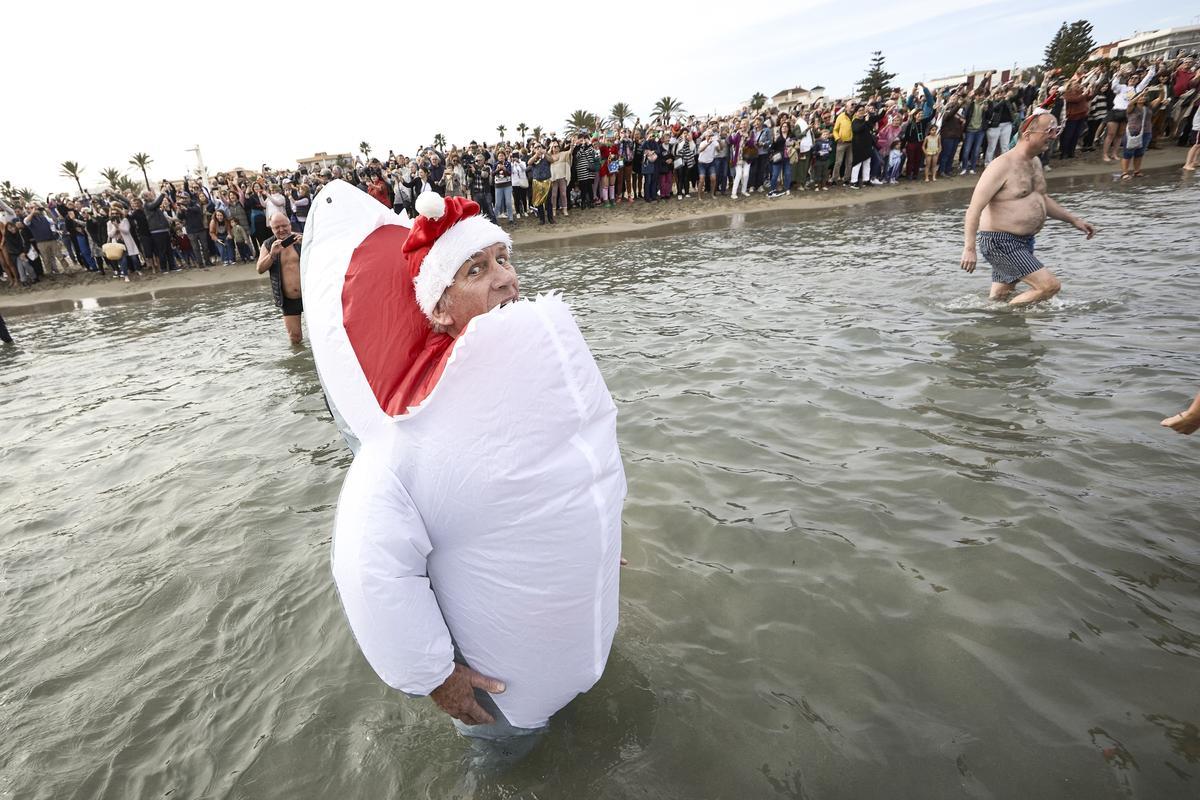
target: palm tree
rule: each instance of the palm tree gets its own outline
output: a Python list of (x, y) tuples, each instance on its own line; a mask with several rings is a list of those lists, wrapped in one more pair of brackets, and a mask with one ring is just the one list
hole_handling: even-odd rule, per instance
[(76, 182), (81, 196), (83, 192), (80, 176), (85, 169), (75, 161), (65, 161), (60, 166), (62, 176), (73, 178)]
[(539, 126), (535, 126), (532, 131), (533, 137), (536, 141), (540, 141), (542, 137), (543, 129)]
[(655, 103), (654, 111), (659, 124), (665, 125), (669, 124), (671, 117), (680, 114), (684, 112), (683, 103), (677, 98), (673, 98), (669, 96), (665, 96)]
[(599, 127), (599, 122), (596, 115), (581, 109), (578, 109), (571, 114), (565, 122), (567, 131), (570, 135), (576, 135), (580, 133), (587, 133), (592, 131)]
[(436, 133), (433, 140), (434, 146), (437, 150), (444, 150), (446, 145), (446, 140), (443, 134), (439, 133)]
[(121, 175), (118, 179), (115, 188), (122, 193), (135, 194), (139, 191), (139, 186), (135, 181), (124, 175)]
[(150, 183), (148, 178), (147, 167), (153, 160), (148, 154), (140, 152), (132, 155), (129, 164), (139, 168), (143, 172), (143, 176), (146, 184), (146, 188), (150, 189)]
[(0, 183), (0, 198), (12, 204), (13, 199), (16, 195), (16, 190), (10, 180), (5, 180)]
[(504, 140), (507, 128), (503, 124), (499, 124), (496, 129), (499, 136), (500, 141)]
[(515, 127), (518, 133), (523, 142), (526, 137), (525, 135), (529, 128), (525, 123), (521, 122)]
[(768, 99), (764, 93), (756, 92), (752, 97), (750, 101), (750, 107), (754, 110), (760, 110), (766, 103)]
[(34, 191), (26, 187), (22, 187), (21, 189), (16, 190), (16, 196), (21, 200), (23, 204), (27, 205), (36, 201), (37, 200), (37, 196)]
[(367, 141), (361, 141), (358, 146), (359, 150), (363, 153), (364, 157), (365, 158), (369, 159), (371, 150), (371, 147)]
[(629, 117), (634, 116), (632, 109), (625, 102), (616, 102), (610, 110), (610, 118), (616, 125), (619, 130), (625, 128), (625, 122)]
[(101, 175), (109, 184), (111, 188), (118, 189), (118, 184), (121, 177), (123, 177), (120, 171), (115, 168), (107, 168), (101, 171)]

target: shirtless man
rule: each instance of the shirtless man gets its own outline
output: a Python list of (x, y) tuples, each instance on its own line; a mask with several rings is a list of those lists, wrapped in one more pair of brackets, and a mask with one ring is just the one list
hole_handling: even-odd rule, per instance
[[(300, 271), (301, 233), (293, 232), (290, 221), (284, 214), (277, 212), (269, 216), (268, 223), (274, 235), (262, 243), (256, 269), (260, 275), (269, 270), (276, 307), (281, 308), (288, 337), (293, 345), (298, 345), (302, 342), (301, 315), (303, 308), (301, 293)], [(286, 247), (281, 243), (289, 238), (293, 238), (293, 244)]]
[(992, 282), (989, 298), (997, 301), (1007, 299), (1019, 282), (1024, 281), (1030, 288), (1009, 300), (1010, 305), (1019, 306), (1050, 298), (1061, 289), (1060, 281), (1034, 256), (1034, 236), (1042, 229), (1047, 217), (1068, 222), (1091, 239), (1096, 232), (1093, 226), (1065, 210), (1046, 193), (1046, 184), (1038, 156), (1062, 130), (1053, 114), (1043, 113), (1031, 116), (1023, 124), (1017, 145), (991, 162), (980, 177), (965, 216), (964, 248), (960, 267), (969, 273), (974, 271), (977, 262), (976, 239), (981, 253), (992, 266)]

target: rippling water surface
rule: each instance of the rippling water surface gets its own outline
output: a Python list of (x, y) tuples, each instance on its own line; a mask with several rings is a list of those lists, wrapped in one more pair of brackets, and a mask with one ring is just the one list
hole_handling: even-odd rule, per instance
[(1200, 443), (1157, 427), (1200, 389), (1200, 276), (1195, 215), (1200, 189), (1163, 180), (1132, 187), (1078, 187), (1060, 197), (1102, 229), (1094, 242), (1053, 223), (1038, 248), (1066, 285), (1060, 299), (1020, 313), (986, 303), (987, 277), (959, 272), (962, 203), (874, 206), (792, 224), (772, 223), (596, 247), (518, 252), (525, 290), (565, 289), (620, 408), (619, 433), (629, 481), (620, 628), (604, 679), (555, 718), (551, 732), (528, 759), (502, 776), (467, 774), (467, 746), (427, 701), (409, 701), (381, 685), (358, 652), (338, 605), (327, 564), (335, 501), (350, 459), (326, 413), (309, 351), (291, 351), (265, 290), (13, 320), (19, 347), (0, 349), (0, 502), (0, 798), (181, 798), (478, 797), (531, 798), (1196, 797), (1200, 792)]

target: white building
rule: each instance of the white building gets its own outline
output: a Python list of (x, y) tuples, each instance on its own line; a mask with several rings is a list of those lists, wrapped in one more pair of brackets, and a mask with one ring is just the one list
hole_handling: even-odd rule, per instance
[(970, 90), (979, 86), (991, 75), (991, 87), (995, 87), (1005, 83), (1022, 73), (1016, 66), (1012, 68), (1000, 70), (987, 69), (970, 71), (949, 76), (931, 79), (924, 83), (932, 92), (948, 87), (953, 88), (965, 84)]
[(347, 164), (353, 164), (354, 160), (354, 156), (349, 153), (341, 153), (329, 154), (323, 151), (317, 153), (310, 157), (297, 159), (297, 163), (302, 167), (306, 167), (310, 173), (327, 167), (331, 168), (337, 165), (341, 162)]
[(815, 86), (811, 89), (806, 89), (798, 86), (793, 88), (784, 90), (777, 93), (770, 98), (769, 104), (777, 108), (781, 111), (791, 113), (798, 105), (810, 105), (825, 97), (825, 86)]
[(1118, 47), (1119, 56), (1127, 58), (1154, 57), (1174, 57), (1180, 49), (1188, 53), (1200, 51), (1200, 25), (1167, 28), (1148, 32), (1140, 32), (1121, 42)]

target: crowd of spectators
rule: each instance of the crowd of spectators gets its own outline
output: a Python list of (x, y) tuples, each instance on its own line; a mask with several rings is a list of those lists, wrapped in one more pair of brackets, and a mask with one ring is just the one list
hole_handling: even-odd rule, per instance
[(824, 191), (949, 178), (975, 173), (1011, 146), (1025, 117), (1049, 111), (1061, 122), (1062, 133), (1041, 156), (1045, 167), (1095, 151), (1106, 161), (1121, 158), (1123, 177), (1140, 175), (1141, 154), (1161, 140), (1195, 145), (1200, 122), (1200, 75), (1194, 55), (1177, 58), (1085, 64), (1070, 76), (1055, 70), (1005, 84), (930, 88), (920, 83), (856, 99), (824, 100), (786, 112), (770, 107), (705, 118), (681, 116), (559, 136), (553, 133), (519, 141), (420, 148), (413, 156), (390, 154), (323, 169), (220, 173), (209, 184), (192, 179), (161, 183), (157, 191), (50, 197), (19, 208), (6, 206), (0, 257), (9, 286), (31, 284), (70, 267), (126, 279), (140, 272), (163, 272), (253, 260), (258, 246), (271, 235), (267, 223), (274, 212), (284, 213), (302, 232), (312, 198), (330, 179), (348, 180), (387, 206), (415, 217), (414, 199), (423, 191), (473, 198), (491, 220), (511, 225), (535, 218), (544, 226), (558, 217), (598, 208), (723, 196), (734, 200), (758, 193), (771, 199), (797, 191)]

